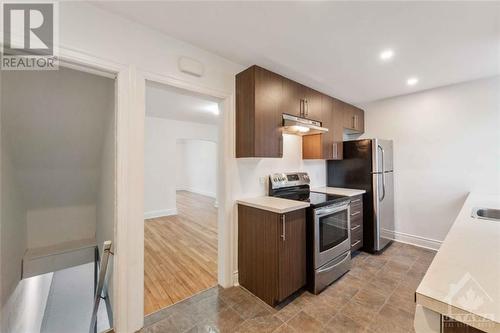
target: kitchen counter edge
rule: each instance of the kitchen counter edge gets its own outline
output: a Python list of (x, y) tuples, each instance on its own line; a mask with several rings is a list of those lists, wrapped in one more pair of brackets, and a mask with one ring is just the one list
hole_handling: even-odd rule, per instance
[(240, 199), (236, 200), (237, 203), (243, 205), (255, 208), (282, 214), (309, 207), (311, 205), (307, 202), (303, 202), (299, 201), (280, 198), (268, 196), (263, 196), (259, 197), (244, 199)]
[[(500, 271), (496, 266), (500, 261), (500, 222), (481, 220), (471, 217), (471, 212), (474, 207), (500, 208), (500, 195), (482, 195), (470, 193), (464, 203), (456, 219), (416, 291), (416, 303), (437, 313), (445, 315), (486, 332), (500, 332), (500, 283)], [(461, 282), (465, 284), (469, 280), (475, 283), (479, 283), (479, 288), (487, 295), (483, 295), (490, 305), (481, 306), (477, 309), (463, 307), (457, 299), (467, 296), (467, 288), (458, 289), (450, 296), (450, 287), (460, 287)], [(470, 320), (459, 320), (462, 318), (469, 318)], [(482, 239), (479, 244), (476, 239)], [(483, 324), (478, 327), (478, 322)]]
[(366, 192), (365, 190), (353, 189), (346, 188), (332, 187), (318, 187), (310, 189), (313, 192), (317, 192), (329, 194), (342, 195), (352, 197), (364, 194)]

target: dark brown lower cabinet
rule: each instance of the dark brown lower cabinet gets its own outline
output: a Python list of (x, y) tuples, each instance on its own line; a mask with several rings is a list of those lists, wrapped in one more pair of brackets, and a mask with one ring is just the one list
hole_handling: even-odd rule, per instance
[(362, 248), (363, 246), (363, 202), (362, 195), (351, 198), (350, 210), (351, 238), (351, 251), (353, 252)]
[(239, 204), (238, 209), (238, 272), (239, 284), (273, 307), (307, 284), (306, 283), (306, 216), (305, 209), (298, 210), (284, 214), (280, 214)]

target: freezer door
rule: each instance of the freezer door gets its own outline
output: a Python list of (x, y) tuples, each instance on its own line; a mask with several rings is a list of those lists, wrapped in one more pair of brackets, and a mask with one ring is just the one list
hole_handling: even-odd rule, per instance
[(373, 161), (372, 172), (382, 172), (393, 171), (393, 140), (372, 139), (372, 155), (373, 153), (372, 159)]
[(394, 212), (394, 183), (393, 172), (386, 172), (384, 173), (377, 173), (372, 175), (373, 180), (374, 222), (375, 250), (378, 251), (382, 250), (393, 238), (395, 221)]

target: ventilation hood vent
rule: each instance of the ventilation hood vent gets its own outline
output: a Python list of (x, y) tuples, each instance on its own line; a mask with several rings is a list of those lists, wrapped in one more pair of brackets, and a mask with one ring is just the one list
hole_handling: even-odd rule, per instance
[(301, 136), (307, 135), (320, 134), (328, 132), (328, 129), (321, 126), (321, 122), (312, 120), (305, 118), (298, 117), (287, 114), (282, 114), (283, 122), (283, 133), (288, 134), (300, 135)]

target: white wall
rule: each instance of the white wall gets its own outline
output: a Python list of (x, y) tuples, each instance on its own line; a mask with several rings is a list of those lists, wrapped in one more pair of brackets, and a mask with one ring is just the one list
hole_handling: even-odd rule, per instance
[(402, 240), (426, 246), (435, 247), (443, 240), (469, 192), (488, 193), (500, 193), (500, 76), (440, 88), (409, 95), (374, 102), (363, 106), (366, 112), (365, 118), (366, 130), (364, 137), (388, 138), (394, 141), (396, 237)]
[(110, 79), (73, 70), (61, 68), (57, 71), (41, 71), (8, 72), (3, 74), (2, 109), (4, 116), (2, 120), (6, 136), (8, 140), (18, 182), (28, 213), (28, 248), (52, 245), (77, 239), (95, 238), (96, 229), (96, 204), (101, 168), (101, 151), (107, 124), (108, 115), (114, 113), (114, 81)]
[(323, 186), (326, 184), (326, 162), (323, 160), (302, 160), (302, 139), (300, 136), (283, 134), (283, 158), (248, 158), (236, 160), (236, 176), (233, 183), (236, 198), (252, 197), (253, 196), (266, 195), (268, 190), (268, 178), (269, 174), (277, 172), (291, 172), (304, 171), (309, 173), (312, 187)]
[(217, 141), (217, 126), (211, 125), (187, 122), (151, 117), (147, 117), (145, 125), (145, 166), (145, 197), (144, 201), (145, 213), (146, 218), (176, 214), (176, 187), (177, 161), (176, 149), (177, 141), (181, 139), (188, 139), (205, 140), (215, 142)]
[(94, 239), (96, 234), (96, 205), (78, 205), (76, 206), (51, 207), (40, 209), (32, 209), (27, 211), (27, 224), (28, 248), (30, 249), (51, 246), (59, 243), (68, 242), (85, 239)]
[(0, 280), (1, 286), (1, 325), (0, 332), (7, 332), (12, 331), (13, 326), (16, 321), (16, 311), (19, 310), (15, 305), (21, 291), (15, 292), (17, 286), (21, 278), (21, 261), (27, 246), (26, 223), (26, 212), (18, 186), (16, 179), (14, 166), (12, 165), (8, 148), (6, 146), (2, 127), (1, 148), (1, 175), (0, 230), (0, 272), (1, 276)]
[(185, 154), (186, 150), (185, 145), (186, 140), (181, 139), (176, 141), (176, 157), (175, 161), (176, 165), (176, 190), (184, 190), (187, 186), (186, 174), (185, 169)]
[(182, 139), (177, 142), (176, 149), (177, 174), (176, 183), (177, 190), (186, 190), (192, 192), (197, 193), (215, 198), (217, 191), (217, 143), (203, 140), (186, 140)]

